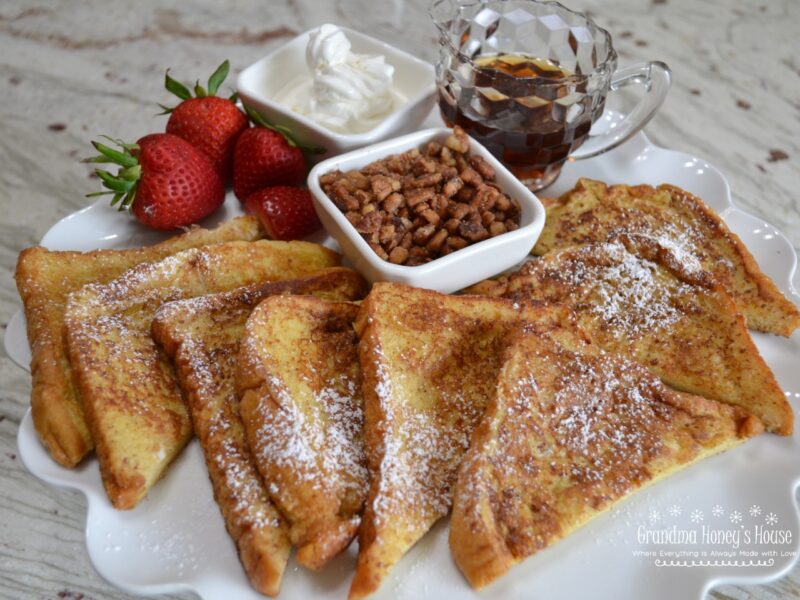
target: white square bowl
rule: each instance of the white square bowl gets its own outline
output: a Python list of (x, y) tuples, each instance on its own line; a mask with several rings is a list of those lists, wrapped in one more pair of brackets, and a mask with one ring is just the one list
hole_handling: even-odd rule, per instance
[(305, 55), (309, 37), (315, 28), (301, 34), (242, 71), (237, 80), (237, 91), (244, 104), (258, 111), (269, 123), (289, 127), (295, 140), (302, 145), (322, 147), (326, 153), (314, 156), (314, 160), (319, 160), (384, 140), (418, 128), (431, 111), (436, 93), (433, 66), (397, 48), (369, 36), (345, 27), (341, 27), (351, 43), (353, 52), (361, 54), (383, 54), (388, 63), (395, 67), (394, 84), (396, 91), (405, 101), (397, 106), (386, 118), (369, 131), (356, 134), (344, 134), (335, 132), (275, 101), (275, 96), (288, 82), (299, 74), (308, 72)]
[(449, 128), (434, 128), (410, 134), (334, 157), (317, 164), (309, 174), (308, 183), (317, 213), (326, 230), (339, 244), (343, 252), (369, 282), (390, 281), (451, 293), (498, 274), (516, 265), (525, 259), (537, 241), (545, 222), (545, 210), (538, 198), (515, 177), (481, 144), (470, 137), (470, 154), (482, 156), (495, 170), (497, 183), (502, 191), (519, 202), (521, 210), (520, 228), (476, 243), (425, 264), (416, 266), (397, 265), (383, 260), (373, 251), (344, 214), (322, 190), (319, 179), (325, 173), (335, 170), (347, 171), (362, 168), (374, 161), (415, 148), (422, 148), (430, 141), (444, 142), (452, 132)]

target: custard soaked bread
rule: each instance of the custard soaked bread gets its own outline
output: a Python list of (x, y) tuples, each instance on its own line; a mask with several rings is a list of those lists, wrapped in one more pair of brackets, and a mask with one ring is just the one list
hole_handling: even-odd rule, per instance
[(237, 546), (241, 561), (255, 589), (272, 597), (277, 594), (291, 547), (287, 526), (271, 501), (248, 446), (239, 410), (234, 380), (238, 361), (239, 348), (246, 322), (253, 308), (266, 297), (284, 294), (310, 294), (334, 300), (358, 299), (366, 293), (366, 284), (358, 274), (348, 269), (332, 268), (304, 278), (253, 285), (226, 292), (167, 303), (158, 310), (152, 324), (152, 335), (173, 362), (178, 383), (188, 406), (195, 434), (202, 446), (215, 497), (225, 520), (227, 529)]
[(197, 228), (153, 246), (121, 250), (99, 250), (91, 252), (51, 251), (41, 247), (28, 248), (19, 255), (15, 276), (18, 289), (24, 305), (29, 343), (32, 355), (31, 367), (32, 377), (31, 407), (34, 424), (39, 438), (55, 460), (65, 467), (74, 467), (94, 446), (77, 391), (68, 359), (64, 334), (64, 312), (68, 295), (89, 283), (107, 283), (138, 264), (157, 261), (180, 251), (209, 244), (239, 240), (253, 241), (264, 236), (255, 217), (242, 217), (227, 222), (212, 230)]
[(302, 277), (339, 263), (339, 255), (325, 248), (311, 243), (258, 241), (228, 243), (187, 250), (158, 262), (139, 266), (106, 285), (89, 285), (70, 296), (65, 317), (69, 358), (75, 373), (78, 388), (95, 443), (104, 485), (111, 501), (118, 508), (132, 508), (140, 501), (192, 435), (189, 415), (178, 388), (171, 365), (150, 336), (152, 317), (164, 302), (224, 291), (255, 283)]
[(475, 296), (449, 296), (397, 284), (377, 283), (363, 303), (355, 326), (359, 336), (365, 407), (364, 430), (370, 485), (360, 532), (357, 571), (350, 590), (350, 599), (361, 598), (375, 591), (393, 566), (450, 509), (453, 486), (461, 458), (469, 445), (472, 432), (494, 392), (506, 336), (532, 311), (520, 311), (511, 301)]
[(492, 291), (521, 302), (547, 302), (566, 303), (575, 309), (581, 327), (597, 345), (610, 352), (616, 352), (645, 365), (668, 384), (678, 389), (744, 408), (761, 419), (769, 431), (789, 436), (793, 428), (793, 413), (774, 376), (758, 352), (730, 295), (706, 271), (690, 269), (671, 252), (649, 237), (623, 235), (616, 242), (593, 244), (552, 252), (527, 264), (503, 283), (495, 283)]
[(296, 558), (300, 564), (313, 569), (320, 568), (348, 546), (357, 533), (367, 489), (367, 477), (363, 441), (363, 404), (357, 338), (352, 326), (359, 306), (348, 302), (331, 302), (315, 297), (287, 296), (268, 298), (256, 308), (249, 319), (241, 346), (237, 386), (240, 391), (240, 413), (257, 466), (268, 485), (270, 496), (288, 521), (290, 540), (298, 547)]
[(535, 254), (540, 255), (577, 244), (608, 241), (619, 233), (642, 234), (654, 237), (672, 249), (686, 262), (697, 261), (703, 269), (713, 274), (728, 290), (751, 329), (788, 336), (800, 325), (800, 310), (780, 292), (771, 279), (764, 274), (738, 236), (731, 232), (719, 216), (698, 198), (675, 186), (662, 185), (657, 188), (645, 185), (634, 186), (620, 185), (609, 186), (599, 181), (580, 179), (575, 188), (558, 199), (546, 202), (547, 217), (544, 229), (534, 249)]
[(455, 490), (449, 542), (457, 566), (476, 589), (484, 586), (505, 573), (511, 566), (555, 542), (635, 491), (701, 459), (734, 446), (764, 430), (760, 421), (744, 410), (669, 389), (643, 366), (583, 344), (568, 344), (537, 333), (521, 334), (508, 350), (498, 381), (497, 390), (476, 430), (461, 465)]

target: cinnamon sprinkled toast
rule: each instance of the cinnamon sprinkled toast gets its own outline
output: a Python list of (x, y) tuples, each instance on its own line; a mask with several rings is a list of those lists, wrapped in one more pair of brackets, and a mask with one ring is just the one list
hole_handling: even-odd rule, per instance
[(319, 245), (302, 242), (257, 241), (228, 243), (187, 250), (158, 262), (136, 267), (106, 285), (87, 285), (69, 297), (65, 319), (69, 357), (96, 447), (104, 486), (114, 506), (123, 509), (135, 507), (187, 442), (191, 434), (190, 419), (169, 362), (150, 336), (151, 322), (156, 311), (165, 302), (233, 289), (249, 284), (302, 277), (339, 263), (339, 255)]
[(511, 566), (555, 542), (636, 491), (699, 460), (732, 447), (764, 430), (760, 420), (743, 410), (667, 388), (643, 366), (581, 343), (568, 345), (536, 332), (520, 335), (506, 352), (496, 391), (464, 457), (457, 480), (450, 532), (450, 548), (458, 566), (474, 588), (481, 588), (506, 572)]
[(507, 335), (527, 318), (539, 321), (539, 312), (520, 309), (508, 300), (474, 296), (450, 296), (398, 284), (377, 283), (363, 303), (356, 322), (365, 403), (364, 430), (370, 485), (359, 537), (358, 563), (349, 598), (355, 600), (376, 591), (395, 563), (450, 509), (457, 470), (473, 431), (493, 394)]
[(615, 242), (592, 244), (553, 252), (529, 262), (503, 282), (496, 282), (489, 291), (522, 302), (564, 302), (575, 309), (580, 326), (598, 346), (644, 364), (669, 385), (681, 390), (744, 408), (762, 419), (768, 431), (788, 435), (793, 431), (793, 413), (773, 374), (760, 355), (746, 328), (745, 321), (728, 293), (711, 275), (699, 268), (693, 268), (677, 258), (674, 252), (647, 236), (623, 235)]
[(653, 237), (669, 247), (685, 262), (697, 261), (703, 269), (713, 274), (731, 294), (739, 311), (743, 313), (750, 328), (788, 337), (800, 324), (800, 309), (780, 292), (772, 280), (764, 274), (744, 244), (702, 200), (673, 185), (649, 186), (607, 185), (598, 181), (580, 179), (574, 188), (557, 200), (546, 202), (547, 217), (544, 229), (534, 249), (534, 254), (541, 255), (578, 244), (609, 241), (619, 233), (641, 234)]
[(68, 468), (75, 467), (94, 446), (67, 357), (66, 343), (63, 331), (66, 302), (69, 294), (90, 283), (107, 283), (138, 264), (157, 261), (186, 249), (235, 240), (253, 241), (264, 236), (255, 217), (241, 217), (229, 221), (212, 230), (197, 228), (153, 246), (120, 250), (99, 250), (90, 252), (52, 251), (39, 247), (25, 249), (19, 256), (15, 276), (18, 289), (23, 302), (32, 357), (31, 366), (32, 379), (31, 406), (33, 420), (38, 436), (54, 460)]
[(241, 392), (240, 413), (256, 463), (268, 486), (270, 496), (288, 521), (290, 538), (297, 547), (296, 561), (309, 568), (318, 569), (348, 547), (357, 533), (367, 490), (367, 477), (363, 441), (363, 403), (358, 355), (358, 339), (352, 327), (359, 305), (347, 302), (329, 302), (313, 296), (270, 297), (259, 305), (248, 319), (240, 353), (237, 386)]
[(366, 293), (366, 284), (358, 274), (348, 269), (332, 268), (304, 278), (249, 286), (226, 292), (167, 303), (158, 310), (152, 324), (152, 335), (173, 362), (176, 376), (190, 412), (195, 433), (203, 449), (215, 496), (230, 534), (236, 543), (241, 561), (253, 585), (259, 592), (273, 596), (277, 594), (291, 547), (287, 525), (271, 501), (246, 440), (235, 387), (235, 378), (240, 345), (248, 317), (259, 302), (271, 296), (287, 294), (309, 294), (334, 300), (359, 299)]

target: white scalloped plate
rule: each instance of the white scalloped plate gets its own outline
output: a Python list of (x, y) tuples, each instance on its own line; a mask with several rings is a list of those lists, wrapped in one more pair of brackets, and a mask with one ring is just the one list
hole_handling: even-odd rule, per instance
[[(528, 560), (481, 593), (472, 592), (457, 570), (447, 548), (447, 523), (440, 523), (400, 562), (376, 598), (546, 598), (550, 600), (595, 597), (600, 588), (605, 598), (662, 600), (701, 598), (711, 587), (723, 583), (763, 582), (781, 576), (793, 566), (800, 546), (795, 491), (800, 483), (800, 426), (792, 438), (763, 435), (734, 450), (694, 466), (642, 492), (564, 540)], [(112, 584), (129, 592), (146, 595), (192, 591), (205, 600), (261, 599), (248, 584), (213, 499), (199, 446), (193, 441), (143, 503), (128, 513), (113, 510), (104, 493), (94, 457), (75, 470), (63, 469), (51, 460), (37, 439), (28, 412), (18, 432), (19, 455), (30, 472), (50, 484), (83, 492), (88, 502), (86, 537), (88, 553), (98, 572)], [(728, 183), (719, 171), (700, 158), (656, 147), (641, 133), (619, 148), (595, 159), (567, 164), (559, 181), (546, 193), (554, 195), (569, 189), (580, 175), (615, 183), (673, 183), (701, 197), (719, 213), (748, 246), (765, 272), (797, 303), (800, 299), (791, 284), (797, 258), (789, 241), (772, 225), (732, 205)], [(53, 249), (86, 249), (127, 246), (155, 241), (156, 237), (99, 202), (60, 221), (43, 237), (42, 244)], [(280, 599), (345, 598), (357, 554), (355, 546), (319, 573), (306, 572), (291, 561), (285, 574)], [(792, 535), (790, 543), (742, 544), (739, 549), (757, 553), (757, 557), (687, 557), (676, 567), (671, 557), (661, 557), (665, 566), (656, 566), (654, 559), (634, 556), (636, 550), (707, 552), (732, 550), (731, 545), (705, 544), (700, 535), (702, 525), (713, 529), (754, 533), (757, 525), (769, 531), (786, 530)], [(796, 410), (800, 402), (800, 333), (789, 339), (755, 333), (753, 337)], [(697, 532), (697, 542), (674, 545), (641, 544), (636, 537), (642, 530), (673, 527)], [(21, 366), (30, 362), (22, 318), (18, 313), (9, 325), (4, 340), (9, 355)], [(239, 213), (238, 202), (230, 198), (215, 221)], [(751, 560), (752, 566), (723, 564)], [(776, 556), (759, 554), (774, 549)]]

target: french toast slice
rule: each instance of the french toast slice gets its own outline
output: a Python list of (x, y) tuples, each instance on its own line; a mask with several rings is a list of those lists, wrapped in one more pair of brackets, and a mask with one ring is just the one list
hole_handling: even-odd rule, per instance
[(28, 248), (19, 254), (15, 275), (16, 283), (23, 302), (32, 357), (31, 366), (32, 379), (31, 406), (33, 421), (39, 438), (54, 460), (66, 468), (75, 467), (94, 446), (68, 360), (64, 332), (64, 313), (68, 295), (89, 283), (107, 283), (138, 264), (157, 261), (186, 249), (212, 244), (238, 240), (252, 241), (264, 237), (256, 217), (240, 217), (226, 222), (214, 229), (193, 228), (186, 233), (152, 246), (120, 250), (100, 250), (89, 252), (51, 251), (41, 247)]
[(331, 268), (305, 278), (253, 285), (226, 292), (167, 303), (159, 308), (152, 323), (152, 336), (173, 362), (178, 383), (188, 406), (194, 430), (203, 450), (215, 498), (221, 510), (227, 529), (237, 546), (240, 559), (254, 588), (262, 593), (273, 596), (277, 595), (291, 547), (287, 525), (270, 499), (247, 442), (236, 395), (235, 380), (240, 342), (244, 334), (245, 324), (253, 308), (266, 297), (282, 294), (310, 294), (335, 300), (359, 299), (366, 294), (366, 283), (356, 272), (342, 268)]
[(187, 250), (155, 263), (140, 265), (105, 285), (91, 284), (70, 295), (65, 315), (68, 354), (95, 444), (104, 486), (113, 505), (121, 509), (133, 508), (160, 477), (191, 436), (190, 418), (176, 383), (172, 367), (151, 337), (151, 322), (156, 311), (165, 302), (229, 290), (254, 283), (302, 277), (339, 263), (339, 255), (321, 246), (304, 242), (231, 242)]
[(519, 302), (564, 302), (575, 309), (581, 327), (597, 345), (610, 352), (615, 352), (645, 365), (669, 385), (680, 390), (741, 407), (759, 417), (770, 432), (788, 435), (793, 431), (793, 413), (773, 374), (760, 355), (732, 298), (713, 276), (701, 269), (692, 270), (670, 250), (648, 236), (622, 235), (616, 242), (591, 244), (552, 252), (528, 262), (494, 291)]
[(515, 564), (552, 544), (636, 491), (699, 460), (732, 447), (763, 431), (763, 423), (743, 409), (669, 389), (643, 366), (584, 344), (569, 344), (538, 333), (521, 333), (510, 346), (498, 378), (497, 390), (475, 432), (461, 466), (455, 488), (449, 543), (455, 562), (472, 586), (479, 589), (495, 580)]
[(471, 435), (494, 391), (507, 334), (534, 311), (522, 311), (509, 300), (474, 296), (450, 296), (398, 284), (376, 283), (361, 307), (355, 326), (360, 339), (359, 356), (362, 369), (364, 401), (364, 435), (370, 484), (359, 536), (358, 566), (350, 590), (350, 600), (361, 598), (376, 591), (395, 563), (450, 509), (454, 484), (460, 459), (469, 445)]
[(363, 402), (357, 338), (352, 326), (359, 309), (357, 304), (346, 302), (330, 302), (312, 296), (269, 297), (255, 309), (248, 320), (240, 352), (237, 384), (240, 394), (240, 413), (257, 466), (268, 486), (270, 496), (289, 523), (289, 537), (297, 547), (296, 560), (307, 568), (318, 569), (348, 547), (358, 531), (368, 482), (363, 440)]
[(697, 261), (703, 269), (713, 274), (728, 290), (750, 328), (788, 337), (800, 324), (800, 309), (783, 295), (770, 278), (765, 275), (740, 239), (700, 198), (672, 185), (649, 186), (607, 185), (599, 181), (580, 179), (574, 188), (556, 201), (546, 203), (547, 220), (534, 249), (534, 254), (538, 255), (584, 243), (609, 241), (621, 232), (652, 236), (672, 249), (684, 261)]

